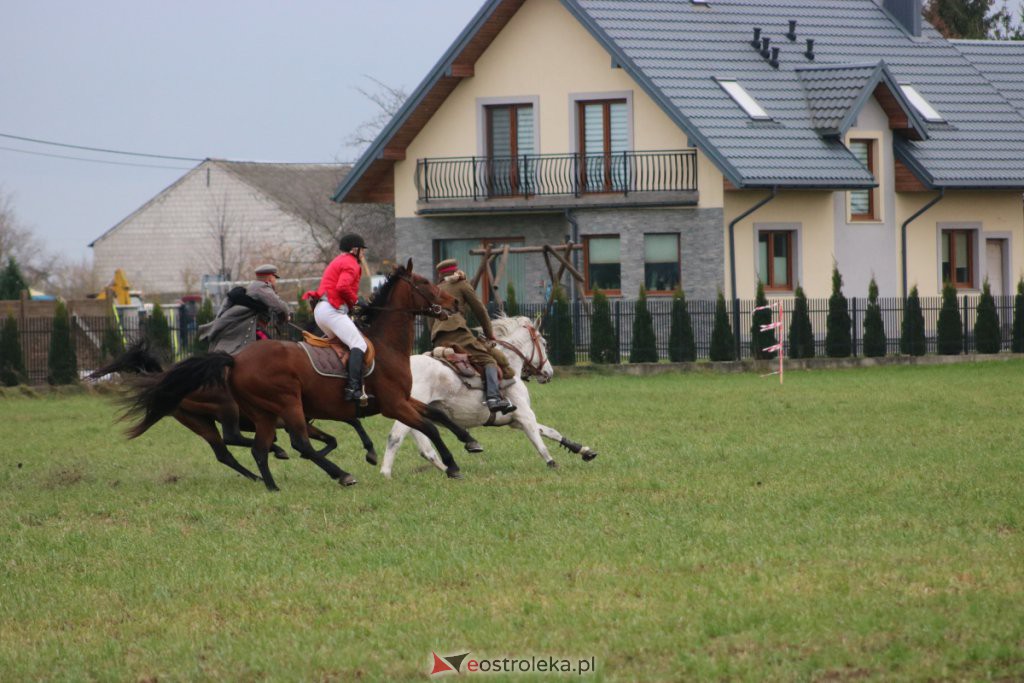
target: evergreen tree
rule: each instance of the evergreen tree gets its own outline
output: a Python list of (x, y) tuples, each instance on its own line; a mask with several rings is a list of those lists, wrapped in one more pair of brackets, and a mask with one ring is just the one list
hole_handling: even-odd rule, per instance
[(873, 276), (869, 284), (868, 304), (864, 320), (863, 350), (866, 357), (882, 357), (886, 355), (887, 349), (887, 340), (878, 299), (878, 288)]
[(948, 279), (944, 284), (942, 292), (942, 302), (937, 325), (937, 353), (947, 355), (961, 354), (963, 350), (963, 326), (956, 294), (956, 289)]
[(842, 292), (842, 279), (836, 264), (834, 264), (832, 274), (832, 292), (828, 302), (827, 327), (825, 342), (826, 356), (834, 358), (842, 358), (851, 356), (852, 347), (851, 330), (852, 325), (848, 309), (848, 303)]
[(648, 309), (646, 292), (645, 288), (641, 286), (638, 300), (636, 301), (633, 325), (631, 347), (629, 362), (634, 363), (647, 362), (654, 363), (658, 362), (658, 353), (652, 317)]
[(575, 347), (571, 315), (567, 298), (564, 289), (557, 282), (554, 287), (552, 307), (550, 318), (543, 325), (544, 333), (548, 341), (549, 355), (550, 362), (554, 365), (566, 366), (575, 364)]
[[(774, 330), (761, 331), (761, 326), (772, 323), (773, 315), (771, 309), (753, 311), (751, 318), (752, 322), (750, 330), (751, 338), (751, 349), (752, 357), (756, 359), (771, 359), (776, 357), (776, 351), (767, 352), (762, 349), (777, 345), (778, 341)], [(755, 300), (755, 308), (767, 306), (768, 302), (765, 295), (763, 282), (759, 280)]]
[(789, 357), (794, 359), (811, 358), (815, 357), (815, 343), (813, 330), (809, 315), (807, 299), (803, 289), (798, 285), (794, 294), (794, 307), (788, 335)]
[[(193, 344), (193, 353), (205, 353), (209, 351), (209, 339), (200, 339), (200, 333), (198, 330), (204, 325), (214, 320), (215, 316), (213, 309), (212, 299), (208, 297), (203, 299), (201, 306), (197, 312), (195, 321), (197, 330)], [(306, 304), (306, 311), (308, 314), (309, 308)], [(302, 302), (300, 298), (300, 311)]]
[(48, 360), (48, 380), (50, 384), (57, 385), (72, 384), (78, 381), (77, 358), (67, 309), (63, 301), (58, 301), (53, 319)]
[(0, 331), (0, 385), (13, 386), (26, 382), (27, 374), (24, 363), (24, 358), (20, 342), (18, 329), (16, 320), (12, 315), (8, 315)]
[(110, 360), (122, 354), (125, 351), (122, 332), (112, 306), (108, 311), (105, 320), (105, 328), (102, 335), (101, 344), (101, 354), (104, 359)]
[(169, 324), (162, 308), (159, 303), (155, 303), (145, 322), (144, 334), (154, 355), (162, 361), (169, 362), (173, 361), (173, 354)]
[(978, 353), (987, 354), (999, 353), (1001, 346), (1001, 334), (998, 314), (994, 300), (991, 294), (989, 283), (987, 277), (983, 284), (983, 290), (977, 306), (977, 315), (974, 330), (976, 349)]
[(710, 361), (730, 361), (735, 360), (735, 339), (731, 329), (724, 294), (719, 290), (716, 302), (716, 308), (710, 348)]
[(1024, 277), (1018, 281), (1017, 287), (1017, 291), (1014, 302), (1014, 312), (1013, 327), (1011, 345), (1011, 351), (1018, 353), (1024, 352)]
[(669, 359), (673, 362), (691, 362), (696, 360), (696, 350), (691, 318), (688, 309), (685, 294), (682, 289), (677, 287), (673, 295), (669, 344)]
[(900, 352), (905, 355), (918, 356), (924, 355), (926, 351), (926, 341), (923, 316), (916, 284), (911, 290), (909, 297), (905, 300), (902, 324), (901, 325)]
[(930, 23), (946, 38), (955, 39), (984, 39), (999, 26), (1000, 16), (1006, 12), (1005, 8), (991, 13), (996, 0), (928, 0), (923, 8), (922, 15)]
[(421, 318), (421, 327), (420, 332), (415, 341), (414, 347), (415, 353), (424, 353), (433, 349), (433, 345), (431, 341), (431, 320)]
[(592, 301), (590, 356), (591, 363), (600, 364), (608, 364), (617, 363), (619, 359), (619, 352), (617, 336), (612, 321), (609, 299), (599, 290), (595, 290)]
[(7, 265), (0, 273), (0, 300), (15, 300), (20, 299), (22, 291), (30, 289), (16, 261), (13, 257), (9, 257)]
[(519, 306), (517, 302), (515, 289), (512, 283), (508, 282), (506, 290), (505, 313), (508, 317), (512, 317), (520, 315)]

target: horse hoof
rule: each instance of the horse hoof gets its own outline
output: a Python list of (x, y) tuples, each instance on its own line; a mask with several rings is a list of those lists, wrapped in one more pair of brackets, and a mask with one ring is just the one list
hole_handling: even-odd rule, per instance
[(480, 443), (474, 440), (470, 440), (472, 441), (465, 442), (464, 447), (467, 452), (474, 453), (479, 453), (484, 451), (484, 449)]
[(267, 488), (268, 492), (275, 493), (280, 491), (279, 487), (275, 485), (267, 485), (266, 489)]
[(290, 456), (286, 453), (282, 451), (283, 452), (276, 452), (273, 454), (276, 459), (281, 460), (289, 460)]
[(351, 486), (356, 484), (359, 482), (352, 475), (348, 474), (341, 478), (338, 482), (343, 486)]
[(552, 460), (547, 462), (547, 465), (549, 469), (558, 469), (559, 467), (558, 463), (556, 461)]
[(585, 447), (581, 455), (582, 459), (588, 462), (594, 459), (598, 456), (598, 452)]
[(378, 463), (378, 457), (375, 451), (367, 451), (365, 457), (365, 461), (372, 466), (376, 466)]
[(457, 467), (449, 467), (446, 471), (447, 477), (451, 479), (462, 479), (463, 476)]

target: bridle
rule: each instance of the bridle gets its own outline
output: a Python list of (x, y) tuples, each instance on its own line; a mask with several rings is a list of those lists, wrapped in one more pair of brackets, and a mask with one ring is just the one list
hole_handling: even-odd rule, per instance
[(431, 289), (424, 291), (421, 287), (408, 273), (401, 273), (394, 276), (399, 279), (405, 281), (416, 295), (421, 296), (426, 304), (424, 308), (411, 309), (376, 305), (369, 303), (363, 308), (381, 311), (393, 311), (405, 313), (412, 316), (421, 315), (442, 319), (447, 319), (449, 313), (439, 304), (433, 303), (439, 290), (436, 286), (428, 285)]
[[(496, 342), (514, 353), (522, 359), (524, 363), (523, 370), (524, 378), (527, 379), (532, 376), (541, 376), (543, 368), (547, 363), (547, 359), (545, 355), (540, 337), (540, 335), (532, 324), (527, 323), (526, 327), (530, 334), (531, 340), (531, 348), (529, 358), (515, 346), (501, 339), (496, 339)], [(534, 362), (535, 357), (539, 358), (538, 362)]]

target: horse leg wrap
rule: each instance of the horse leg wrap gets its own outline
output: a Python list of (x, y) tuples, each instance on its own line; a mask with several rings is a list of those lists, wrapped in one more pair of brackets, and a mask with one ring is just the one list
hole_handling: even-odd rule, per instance
[(563, 436), (559, 444), (572, 452), (578, 454), (582, 448), (582, 444), (577, 443), (566, 438)]

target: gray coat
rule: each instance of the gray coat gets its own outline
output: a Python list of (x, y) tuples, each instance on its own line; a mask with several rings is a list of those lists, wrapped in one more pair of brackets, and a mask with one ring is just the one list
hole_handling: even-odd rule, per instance
[[(232, 304), (226, 297), (215, 320), (199, 327), (200, 339), (208, 339), (210, 343), (209, 351), (221, 351), (231, 354), (236, 353), (247, 344), (256, 340), (257, 321), (261, 317), (254, 311), (244, 306)], [(246, 288), (247, 295), (266, 304), (269, 310), (268, 316), (263, 319), (264, 324), (269, 322), (269, 317), (279, 315), (286, 320), (289, 313), (288, 305), (277, 294), (269, 283), (257, 280), (249, 284)]]

